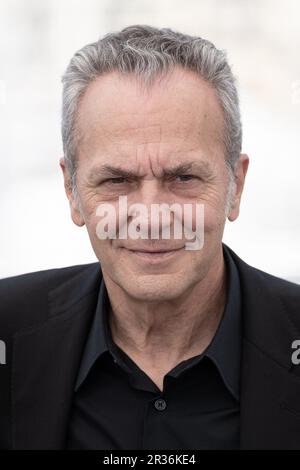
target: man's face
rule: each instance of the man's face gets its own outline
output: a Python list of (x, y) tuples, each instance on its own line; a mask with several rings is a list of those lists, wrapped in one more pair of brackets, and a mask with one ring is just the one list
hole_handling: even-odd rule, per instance
[[(74, 201), (69, 191), (73, 221), (78, 225), (86, 224), (93, 249), (101, 264), (104, 276), (134, 298), (142, 300), (163, 301), (179, 298), (217, 266), (226, 217), (225, 210), (229, 179), (224, 156), (224, 148), (221, 140), (223, 129), (222, 112), (213, 89), (192, 72), (176, 69), (174, 73), (152, 87), (147, 93), (142, 91), (134, 78), (122, 77), (115, 72), (99, 78), (90, 84), (79, 106), (77, 123), (79, 131), (77, 184), (78, 202)], [(95, 212), (100, 203), (109, 203), (118, 208), (119, 196), (127, 196), (127, 204), (144, 203), (149, 209), (152, 204), (204, 204), (204, 247), (199, 250), (185, 250), (185, 239), (154, 240), (110, 239), (100, 240), (95, 231), (100, 218)], [(161, 255), (140, 253), (144, 251), (170, 250), (173, 252)], [(231, 220), (237, 216), (238, 210), (237, 206)], [(169, 172), (177, 166), (177, 173)], [(187, 167), (178, 171), (180, 164)]]

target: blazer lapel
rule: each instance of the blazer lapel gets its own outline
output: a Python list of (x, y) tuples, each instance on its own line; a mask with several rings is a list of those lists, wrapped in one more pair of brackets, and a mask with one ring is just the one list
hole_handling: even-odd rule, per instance
[(244, 341), (244, 353), (242, 373), (241, 418), (241, 449), (300, 449), (300, 379), (267, 356), (251, 343)]
[(59, 449), (63, 447), (66, 436), (68, 417), (72, 401), (73, 389), (84, 345), (96, 305), (101, 276), (99, 262), (91, 265), (74, 278), (57, 288), (49, 292), (49, 319), (40, 325), (15, 333), (13, 344), (12, 391), (13, 440), (13, 449)]
[(290, 313), (281, 296), (284, 291), (281, 280), (278, 284), (278, 291), (276, 287), (277, 279), (273, 278), (273, 286), (270, 277), (243, 262), (231, 249), (230, 251), (239, 269), (241, 282), (242, 298), (243, 332), (243, 342), (241, 366), (241, 449), (300, 449), (300, 369), (292, 365), (291, 358), (292, 352), (291, 345), (294, 340), (300, 338), (300, 334), (290, 317)]

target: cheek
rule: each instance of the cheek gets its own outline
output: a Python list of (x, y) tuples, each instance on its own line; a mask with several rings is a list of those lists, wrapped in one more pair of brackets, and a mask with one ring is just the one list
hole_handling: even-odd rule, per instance
[(99, 221), (99, 217), (90, 217), (87, 223), (86, 222), (86, 227), (92, 248), (98, 259), (103, 265), (108, 265), (106, 264), (110, 262), (112, 243), (114, 241), (108, 238), (104, 239), (100, 239), (97, 233), (97, 225)]
[(208, 232), (217, 230), (225, 224), (226, 218), (225, 212), (226, 200), (226, 184), (220, 184), (217, 188), (213, 188), (212, 190), (208, 192), (207, 196), (203, 202), (204, 204), (204, 216), (205, 230)]
[(91, 219), (93, 218), (96, 213), (96, 208), (99, 203), (98, 199), (93, 191), (89, 190), (83, 190), (79, 193), (80, 197), (80, 201), (82, 210), (84, 214), (84, 217), (87, 219), (86, 222)]
[(206, 206), (204, 217), (204, 221), (205, 233), (208, 234), (215, 234), (219, 233), (223, 231), (226, 219), (225, 217), (225, 213), (223, 207), (224, 206), (217, 208), (214, 206)]
[[(81, 191), (80, 195), (80, 199), (81, 205), (82, 210), (86, 225), (89, 227), (94, 227), (95, 228), (101, 217), (100, 216), (99, 207), (101, 206), (105, 207), (107, 203), (95, 190), (90, 189), (86, 189)], [(113, 204), (107, 204), (111, 207)]]
[[(204, 229), (205, 233), (217, 232), (222, 229), (224, 225), (226, 220), (225, 213), (225, 196), (221, 192), (215, 191), (211, 191), (211, 193), (209, 194), (199, 202), (202, 206), (202, 210), (204, 221)], [(195, 227), (197, 221), (196, 217), (193, 217), (193, 224)]]
[(225, 223), (225, 202), (220, 196), (213, 198), (203, 199), (197, 203), (198, 207), (194, 204), (192, 212), (192, 217), (188, 217), (187, 220), (189, 224), (192, 223), (193, 231), (196, 231), (198, 227), (203, 226), (204, 222), (204, 228), (206, 232), (214, 231)]
[(86, 203), (84, 207), (84, 214), (86, 226), (94, 249), (104, 254), (111, 246), (118, 234), (118, 208), (115, 204), (102, 202), (97, 198), (91, 197)]

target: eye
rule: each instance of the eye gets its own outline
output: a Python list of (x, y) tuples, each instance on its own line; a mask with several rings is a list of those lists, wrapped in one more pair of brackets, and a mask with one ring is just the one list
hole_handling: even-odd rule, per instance
[(179, 182), (187, 182), (196, 178), (192, 175), (179, 175), (175, 177), (179, 179)]
[(105, 181), (106, 182), (114, 184), (122, 184), (126, 182), (128, 182), (128, 180), (124, 177), (117, 177), (113, 178), (110, 178)]

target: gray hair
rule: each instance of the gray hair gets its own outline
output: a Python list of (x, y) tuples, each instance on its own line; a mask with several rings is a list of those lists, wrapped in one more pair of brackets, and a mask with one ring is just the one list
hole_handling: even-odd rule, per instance
[(212, 43), (200, 37), (192, 36), (176, 32), (168, 28), (157, 28), (146, 25), (135, 25), (124, 28), (120, 31), (107, 34), (96, 42), (86, 45), (74, 54), (63, 76), (62, 136), (65, 161), (70, 174), (72, 188), (76, 188), (76, 149), (78, 142), (78, 132), (76, 128), (76, 119), (79, 102), (90, 83), (104, 73), (116, 71), (123, 74), (135, 76), (142, 86), (151, 86), (155, 79), (169, 73), (174, 67), (179, 66), (197, 73), (214, 88), (223, 113), (224, 126), (222, 138), (224, 143), (225, 158), (229, 173), (230, 181), (233, 182), (234, 168), (241, 151), (242, 131), (238, 96), (235, 78), (228, 63), (225, 51), (217, 49)]

